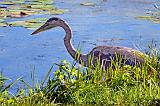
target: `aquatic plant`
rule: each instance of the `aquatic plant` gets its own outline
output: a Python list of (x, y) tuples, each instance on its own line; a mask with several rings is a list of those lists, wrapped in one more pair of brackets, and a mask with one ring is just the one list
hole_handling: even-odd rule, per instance
[(139, 16), (136, 18), (146, 20), (159, 24), (160, 24), (160, 7), (156, 4), (152, 5), (154, 6), (156, 10), (154, 11), (149, 12), (145, 13), (148, 15), (144, 16)]
[[(34, 15), (46, 14), (50, 15), (55, 14), (62, 14), (67, 10), (57, 9), (58, 8), (54, 7), (53, 0), (21, 0), (5, 0), (0, 2), (0, 16), (1, 20), (0, 21), (0, 25), (1, 27), (12, 26), (19, 26), (24, 27), (29, 29), (33, 29), (36, 28), (42, 24), (40, 23), (44, 23), (38, 18), (34, 18), (34, 22), (30, 22), (31, 19), (27, 20), (25, 18), (23, 22), (22, 19), (23, 18), (28, 17)], [(20, 20), (21, 21), (16, 21), (8, 22), (7, 18), (19, 18)]]

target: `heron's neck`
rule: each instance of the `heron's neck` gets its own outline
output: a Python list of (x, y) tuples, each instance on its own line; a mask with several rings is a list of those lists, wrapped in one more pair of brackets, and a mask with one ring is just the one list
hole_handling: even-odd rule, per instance
[(69, 26), (70, 25), (68, 25), (65, 23), (60, 26), (64, 29), (65, 33), (66, 31), (66, 36), (64, 38), (64, 43), (67, 50), (73, 58), (75, 57), (76, 53), (76, 51), (74, 47), (72, 46), (71, 41), (72, 36), (72, 32)]
[(73, 58), (81, 63), (84, 62), (85, 65), (84, 59), (85, 61), (86, 59), (86, 55), (81, 54), (77, 52), (75, 48), (73, 47), (71, 43), (72, 33), (71, 29), (67, 23), (65, 23), (60, 26), (65, 30), (66, 34), (66, 36), (64, 38), (64, 43), (67, 50)]

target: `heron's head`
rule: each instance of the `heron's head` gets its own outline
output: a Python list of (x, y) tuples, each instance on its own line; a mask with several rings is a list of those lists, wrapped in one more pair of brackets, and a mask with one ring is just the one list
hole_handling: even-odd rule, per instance
[(32, 35), (39, 33), (52, 28), (59, 26), (63, 23), (65, 22), (61, 19), (56, 17), (51, 17), (53, 18), (48, 19), (45, 24), (40, 27), (31, 34)]

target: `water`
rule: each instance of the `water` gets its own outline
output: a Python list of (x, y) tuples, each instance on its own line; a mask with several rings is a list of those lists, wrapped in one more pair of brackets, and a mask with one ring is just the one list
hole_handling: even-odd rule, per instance
[[(95, 6), (83, 6), (79, 4), (89, 0), (55, 0), (54, 5), (59, 8), (69, 9), (69, 11), (62, 15), (57, 16), (64, 19), (68, 22), (71, 27), (73, 31), (73, 38), (72, 42), (76, 49), (79, 43), (83, 53), (88, 53), (94, 47), (98, 45), (113, 45), (130, 47), (136, 49), (140, 49), (142, 52), (152, 40), (155, 40), (158, 45), (159, 43), (160, 39), (160, 24), (156, 24), (145, 20), (140, 20), (134, 17), (146, 15), (146, 12), (155, 11), (155, 9), (153, 6), (154, 3), (159, 3), (159, 0), (90, 0), (90, 1), (95, 3)], [(41, 33), (39, 36), (31, 36), (32, 31), (21, 27), (5, 27), (0, 29), (0, 70), (2, 70), (5, 76), (15, 79), (21, 76), (23, 76), (25, 80), (30, 81), (30, 77), (31, 71), (35, 71), (36, 78), (41, 80), (53, 64), (59, 62), (64, 59), (70, 62), (74, 61), (66, 50), (63, 42), (64, 32), (61, 28), (56, 28), (56, 29)], [(32, 17), (53, 17), (50, 15), (38, 15)], [(113, 38), (123, 39), (121, 40), (107, 40), (110, 39), (115, 39)], [(59, 67), (54, 67), (55, 70)], [(103, 39), (106, 42), (102, 42)]]

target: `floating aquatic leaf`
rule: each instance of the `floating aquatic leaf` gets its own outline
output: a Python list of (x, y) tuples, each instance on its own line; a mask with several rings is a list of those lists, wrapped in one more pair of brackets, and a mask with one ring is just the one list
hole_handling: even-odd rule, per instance
[(36, 4), (52, 4), (53, 2), (53, 0), (26, 0), (27, 3)]
[(155, 23), (160, 23), (160, 18), (155, 16), (140, 16), (136, 18), (147, 20)]
[(160, 18), (154, 18), (149, 21), (151, 21), (155, 23), (160, 24)]
[(10, 22), (8, 23), (10, 27), (11, 26), (24, 26), (26, 24), (25, 21), (13, 21), (15, 22)]
[(23, 21), (19, 21), (9, 22), (10, 23), (6, 24), (8, 22), (5, 22), (6, 18), (22, 18), (30, 15), (43, 14), (63, 14), (66, 10), (65, 11), (60, 9), (55, 8), (53, 5), (53, 0), (5, 0), (0, 2), (0, 19), (3, 19), (1, 20), (0, 21), (0, 26), (19, 26), (24, 27), (30, 29), (34, 29), (38, 27), (43, 24), (46, 20), (47, 19), (41, 18), (40, 20), (40, 18), (28, 20)]
[(67, 11), (68, 10), (57, 9), (54, 9), (44, 12), (44, 14), (57, 14), (55, 15), (61, 14), (65, 14), (63, 13)]
[(91, 2), (84, 2), (86, 3), (82, 3), (79, 5), (88, 6), (95, 6), (95, 3)]
[(26, 20), (26, 22), (33, 23), (42, 23), (46, 21), (48, 19), (46, 18), (36, 18), (34, 19)]
[(5, 20), (4, 19), (0, 19), (0, 22), (4, 22)]
[(1, 2), (0, 3), (0, 4), (7, 5), (14, 5), (16, 3), (9, 1), (3, 1)]
[(53, 8), (53, 5), (47, 5), (40, 4), (36, 5), (31, 5), (31, 8), (38, 9), (47, 10)]
[(44, 24), (44, 22), (48, 19), (44, 18), (34, 18), (36, 19), (32, 19), (24, 21), (16, 21), (8, 23), (10, 27), (11, 26), (17, 26), (24, 27), (30, 29), (35, 29), (39, 27), (43, 24)]
[(34, 30), (43, 25), (43, 23), (33, 23), (35, 24), (30, 24), (29, 26), (29, 24), (25, 26), (24, 27), (31, 30)]
[(48, 19), (44, 18), (35, 18), (37, 19), (33, 19), (25, 21), (27, 24), (26, 23), (24, 27), (30, 29), (36, 29), (42, 25), (43, 23), (44, 25), (44, 22)]
[(15, 4), (21, 4), (25, 3), (25, 0), (13, 0), (11, 1)]
[(7, 23), (3, 22), (0, 22), (0, 27), (4, 27), (8, 26)]
[(151, 16), (140, 16), (136, 18), (143, 19), (149, 19), (153, 17)]
[(21, 18), (30, 14), (23, 12), (13, 12), (9, 14), (8, 13), (7, 17), (16, 18)]
[(8, 14), (16, 14), (25, 15), (23, 14), (28, 15), (32, 15), (38, 13), (36, 11), (32, 11), (28, 10), (16, 9), (18, 10), (10, 10), (9, 9)]
[(20, 4), (25, 3), (25, 0), (9, 0), (5, 1), (1, 1), (0, 4), (5, 5), (9, 5)]

